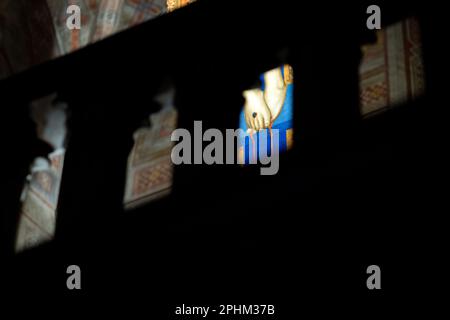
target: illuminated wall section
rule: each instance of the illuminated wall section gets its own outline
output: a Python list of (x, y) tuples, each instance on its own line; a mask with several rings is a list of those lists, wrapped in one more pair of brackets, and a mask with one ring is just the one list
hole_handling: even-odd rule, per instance
[(169, 12), (177, 9), (187, 5), (191, 3), (197, 1), (195, 0), (167, 0), (167, 7)]
[(171, 158), (171, 154), (173, 143), (170, 138), (172, 133), (177, 127), (178, 112), (173, 106), (169, 99), (164, 105), (161, 111), (155, 113), (150, 116), (150, 126), (141, 128), (136, 131), (134, 135), (134, 146), (129, 156), (127, 170), (127, 176), (124, 200), (125, 209), (129, 209), (163, 197), (169, 194), (172, 186), (173, 170), (173, 164)]
[(244, 91), (245, 105), (240, 115), (239, 124), (239, 128), (244, 131), (240, 138), (242, 146), (239, 150), (239, 159), (246, 164), (257, 160), (261, 148), (264, 148), (264, 154), (269, 154), (272, 146), (273, 129), (279, 130), (279, 153), (289, 150), (293, 144), (293, 70), (289, 65), (285, 65), (278, 68), (266, 72), (260, 76), (260, 87)]
[(31, 248), (49, 241), (53, 239), (55, 232), (58, 200), (64, 159), (64, 149), (59, 149), (48, 156), (50, 163), (43, 159), (37, 159), (34, 164), (27, 183), (23, 192), (23, 204), (20, 212), (15, 247), (15, 251), (18, 252)]
[(376, 35), (377, 39), (375, 44), (366, 45), (361, 48), (363, 57), (359, 72), (360, 80), (360, 108), (362, 116), (367, 116), (407, 102), (413, 100), (423, 94), (425, 89), (424, 67), (422, 57), (422, 47), (420, 35), (420, 27), (416, 18), (409, 18), (389, 26), (384, 29), (378, 31)]
[(65, 152), (67, 105), (56, 100), (57, 95), (53, 94), (33, 101), (30, 106), (31, 116), (36, 125), (36, 133), (38, 138), (46, 143), (54, 149), (46, 158), (42, 157), (36, 158), (32, 164), (30, 172), (25, 182), (21, 200), (22, 204), (19, 215), (15, 245), (15, 251), (18, 252), (37, 246), (53, 239), (55, 232), (58, 201), (62, 176)]

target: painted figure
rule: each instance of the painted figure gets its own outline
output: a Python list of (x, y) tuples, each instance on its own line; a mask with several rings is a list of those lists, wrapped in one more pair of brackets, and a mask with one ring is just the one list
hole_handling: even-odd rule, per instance
[[(262, 130), (269, 130), (270, 142), (267, 148), (271, 148), (272, 142), (272, 128), (280, 129), (280, 138), (279, 151), (284, 151), (290, 148), (292, 144), (293, 117), (293, 106), (292, 102), (293, 94), (293, 72), (290, 66), (286, 65), (269, 71), (260, 76), (262, 84), (260, 88), (248, 90), (243, 93), (245, 100), (244, 110), (241, 115), (240, 126), (247, 133), (242, 138), (244, 147), (240, 153), (247, 164), (250, 159), (257, 159), (257, 150), (260, 145), (259, 137)], [(247, 148), (246, 137), (249, 137), (251, 155), (244, 152)]]

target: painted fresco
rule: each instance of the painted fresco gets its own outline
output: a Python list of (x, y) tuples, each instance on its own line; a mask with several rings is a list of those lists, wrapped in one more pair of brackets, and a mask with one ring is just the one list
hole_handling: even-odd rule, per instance
[(248, 163), (258, 160), (260, 149), (264, 147), (263, 154), (270, 154), (273, 145), (272, 140), (273, 135), (271, 130), (276, 129), (279, 131), (279, 153), (289, 150), (293, 144), (293, 97), (294, 93), (293, 89), (293, 70), (288, 64), (269, 71), (261, 75), (260, 79), (261, 85), (257, 88), (244, 91), (245, 105), (240, 115), (239, 127), (244, 132), (240, 137), (242, 146), (239, 151), (239, 155), (241, 162)]

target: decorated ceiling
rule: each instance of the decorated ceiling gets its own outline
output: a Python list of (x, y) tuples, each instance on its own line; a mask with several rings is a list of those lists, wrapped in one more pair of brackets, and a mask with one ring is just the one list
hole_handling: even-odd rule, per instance
[[(0, 0), (0, 79), (24, 70), (31, 66), (56, 57), (69, 53), (117, 32), (159, 16), (188, 4), (194, 0), (32, 0)], [(79, 5), (81, 16), (81, 30), (69, 30), (66, 25), (68, 17), (67, 8), (71, 5)]]

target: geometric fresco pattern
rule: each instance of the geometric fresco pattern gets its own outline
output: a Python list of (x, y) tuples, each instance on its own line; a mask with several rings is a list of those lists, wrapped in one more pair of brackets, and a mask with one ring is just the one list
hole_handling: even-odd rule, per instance
[(19, 222), (16, 239), (15, 250), (18, 252), (45, 242), (52, 239), (54, 235), (56, 223), (56, 212), (61, 181), (64, 156), (64, 151), (59, 149), (48, 156), (49, 162), (49, 166), (41, 168), (31, 173), (25, 186), (23, 193), (23, 202), (19, 216)]
[(170, 138), (177, 125), (177, 112), (174, 107), (169, 105), (157, 113), (150, 115), (151, 126), (137, 130), (134, 136), (135, 143), (128, 160), (127, 177), (124, 204), (127, 209), (132, 208), (164, 196), (170, 193), (173, 177), (173, 166), (171, 158), (171, 152), (173, 144)]
[(420, 34), (420, 28), (417, 19), (413, 18), (409, 18), (389, 26), (376, 32), (377, 39), (374, 44), (366, 45), (362, 47), (362, 61), (359, 68), (360, 86), (360, 106), (361, 114), (365, 116), (373, 114), (409, 101), (423, 94), (425, 89), (424, 72)]
[(147, 191), (153, 189), (158, 186), (166, 182), (167, 180), (172, 178), (173, 167), (164, 157), (160, 163), (155, 163), (153, 166), (144, 168), (135, 172), (134, 181), (133, 194), (135, 195), (142, 194)]

